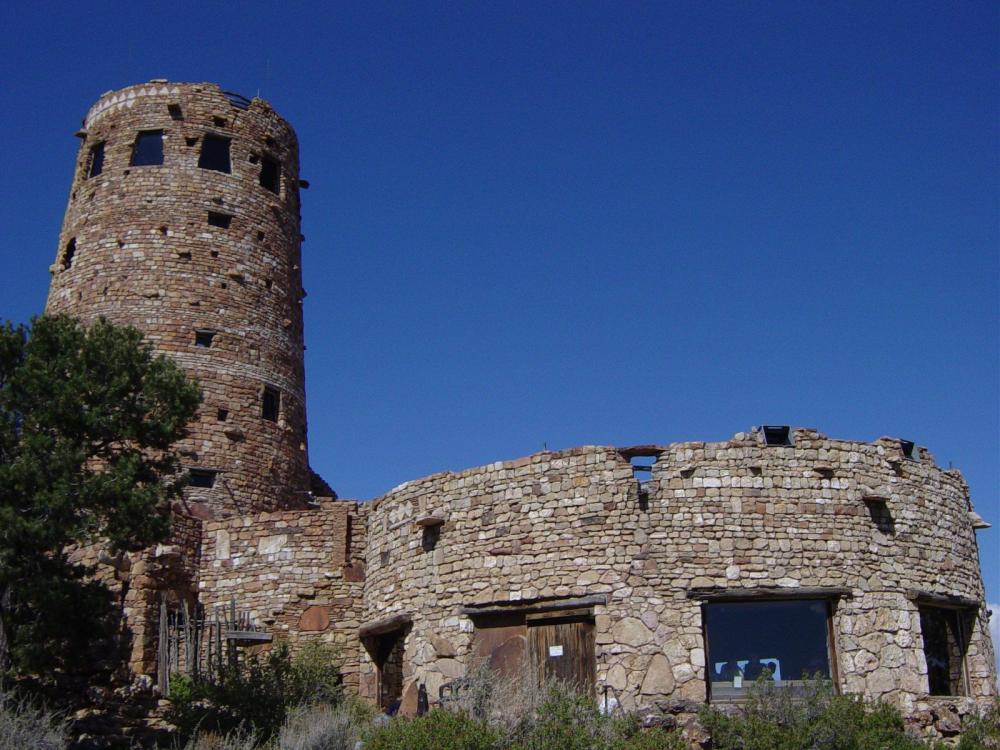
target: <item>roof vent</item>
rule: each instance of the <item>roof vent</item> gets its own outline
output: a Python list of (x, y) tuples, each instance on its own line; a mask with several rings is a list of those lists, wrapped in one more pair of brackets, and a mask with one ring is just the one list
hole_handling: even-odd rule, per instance
[(768, 446), (785, 446), (792, 445), (791, 438), (790, 426), (781, 426), (765, 425), (760, 428), (764, 440), (764, 444)]

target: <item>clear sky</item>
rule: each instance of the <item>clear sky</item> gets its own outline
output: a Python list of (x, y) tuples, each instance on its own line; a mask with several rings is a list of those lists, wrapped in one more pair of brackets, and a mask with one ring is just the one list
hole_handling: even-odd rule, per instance
[[(26, 320), (43, 306), (77, 146), (73, 133), (91, 103), (104, 91), (155, 78), (217, 82), (227, 89), (267, 98), (298, 129), (303, 175), (313, 186), (303, 194), (307, 369), (312, 463), (344, 497), (370, 498), (407, 479), (573, 445), (720, 440), (760, 423), (806, 425), (842, 438), (904, 437), (928, 446), (940, 464), (962, 468), (980, 513), (1000, 528), (998, 160), (1000, 5), (994, 2), (663, 2), (267, 3), (251, 2), (3, 3), (0, 224), (3, 228), (0, 319)], [(1000, 530), (979, 533), (990, 601), (1000, 601)]]

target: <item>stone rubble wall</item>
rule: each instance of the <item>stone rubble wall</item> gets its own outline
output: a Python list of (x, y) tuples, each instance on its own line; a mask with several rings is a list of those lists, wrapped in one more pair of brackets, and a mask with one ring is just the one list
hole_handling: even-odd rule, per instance
[(276, 511), (206, 522), (204, 528), (198, 598), (209, 614), (216, 605), (228, 606), (231, 598), (235, 598), (239, 611), (249, 611), (252, 620), (295, 649), (311, 640), (334, 644), (341, 650), (345, 685), (358, 690), (358, 640), (364, 571), (362, 555), (365, 535), (357, 504), (349, 501), (324, 501), (318, 509), (306, 511)]
[[(103, 95), (85, 119), (73, 182), (55, 259), (46, 312), (71, 314), (87, 322), (102, 316), (115, 323), (136, 326), (158, 352), (169, 354), (203, 389), (204, 401), (180, 448), (187, 467), (220, 471), (213, 489), (188, 488), (189, 509), (203, 517), (305, 505), (309, 489), (304, 384), (298, 161), (298, 144), (293, 129), (262, 100), (256, 99), (244, 110), (232, 104), (215, 84), (185, 84), (150, 82)], [(137, 131), (163, 129), (164, 164), (157, 166), (129, 166)], [(198, 167), (199, 156), (206, 133), (231, 138), (231, 174)], [(274, 194), (258, 183), (264, 155), (279, 160), (282, 172), (280, 194)], [(277, 422), (262, 419), (261, 402), (264, 384), (280, 388), (282, 403)], [(92, 147), (104, 142), (103, 172), (87, 178)], [(210, 348), (195, 345), (196, 329), (217, 331)], [(208, 225), (209, 211), (232, 216), (229, 228)], [(70, 263), (65, 255), (71, 241), (76, 246)]]
[[(408, 684), (425, 683), (432, 698), (440, 685), (468, 669), (473, 625), (459, 610), (464, 606), (605, 594), (608, 604), (595, 606), (598, 694), (608, 684), (630, 711), (675, 699), (703, 702), (706, 697), (706, 663), (700, 601), (689, 596), (690, 590), (776, 588), (790, 593), (813, 587), (848, 590), (837, 602), (833, 618), (837, 675), (841, 690), (893, 701), (909, 715), (927, 708), (927, 672), (914, 593), (957, 596), (982, 603), (984, 595), (967, 487), (958, 471), (939, 469), (925, 450), (917, 462), (903, 460), (899, 441), (886, 438), (870, 443), (828, 439), (813, 430), (796, 430), (791, 447), (763, 446), (758, 433), (741, 433), (724, 443), (689, 442), (660, 447), (643, 503), (629, 461), (613, 448), (591, 446), (493, 464), (456, 473), (441, 473), (402, 485), (371, 503), (363, 620), (369, 622), (397, 613), (413, 614), (405, 655)], [(966, 658), (971, 695), (981, 700), (996, 695), (996, 678), (985, 608), (981, 605)], [(413, 520), (428, 514), (446, 518), (435, 550), (425, 551)], [(895, 520), (895, 535), (877, 529), (864, 498), (884, 498)], [(362, 687), (374, 685), (374, 665), (362, 652)]]

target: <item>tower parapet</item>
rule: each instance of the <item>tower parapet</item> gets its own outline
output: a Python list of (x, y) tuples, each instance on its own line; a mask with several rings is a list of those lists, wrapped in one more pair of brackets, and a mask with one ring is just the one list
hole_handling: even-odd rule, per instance
[(90, 109), (79, 132), (81, 145), (55, 260), (46, 311), (73, 315), (86, 323), (102, 316), (115, 323), (138, 327), (157, 351), (171, 355), (202, 387), (205, 400), (180, 449), (192, 477), (187, 499), (194, 511), (217, 516), (304, 505), (309, 490), (304, 379), (298, 159), (298, 142), (292, 127), (264, 101), (231, 94), (210, 83), (185, 84), (154, 81), (104, 94)]

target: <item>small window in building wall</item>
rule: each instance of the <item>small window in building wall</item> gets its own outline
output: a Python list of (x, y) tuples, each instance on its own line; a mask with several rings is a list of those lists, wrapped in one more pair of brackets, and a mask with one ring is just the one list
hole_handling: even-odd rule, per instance
[(967, 610), (921, 605), (919, 609), (919, 613), (928, 673), (928, 689), (930, 695), (944, 695), (959, 696), (966, 695), (964, 667), (965, 656), (968, 645), (967, 635), (971, 619)]
[(214, 337), (217, 331), (205, 329), (200, 329), (195, 331), (195, 345), (198, 347), (208, 348), (212, 346)]
[(904, 458), (911, 461), (919, 462), (919, 455), (916, 450), (914, 442), (906, 440), (900, 440), (900, 445)]
[(261, 160), (260, 184), (268, 190), (276, 194), (280, 193), (280, 179), (281, 169), (278, 161), (265, 155)]
[(786, 446), (792, 444), (790, 434), (790, 426), (762, 426), (761, 431), (763, 435), (765, 445), (772, 446)]
[(189, 486), (200, 488), (213, 488), (217, 473), (213, 470), (201, 469), (189, 469)]
[(706, 603), (703, 608), (707, 653), (707, 669), (710, 700), (730, 700), (744, 697), (749, 686), (764, 675), (779, 685), (794, 687), (801, 685), (805, 678), (831, 677), (831, 645), (829, 641), (830, 604), (826, 599), (755, 601)]
[(217, 421), (222, 422), (227, 421), (229, 413), (227, 409), (219, 408), (217, 411)]
[(74, 258), (76, 250), (76, 242), (75, 238), (71, 238), (65, 247), (62, 258), (62, 266), (64, 270), (71, 268)]
[(105, 142), (100, 142), (91, 147), (89, 154), (87, 174), (87, 179), (101, 175), (103, 168), (105, 149)]
[(134, 143), (131, 161), (131, 166), (163, 165), (163, 130), (152, 130), (139, 132)]
[(262, 411), (261, 415), (263, 419), (276, 422), (278, 420), (280, 409), (280, 390), (271, 386), (265, 386), (262, 395)]
[(203, 139), (198, 165), (200, 168), (227, 173), (231, 173), (230, 146), (230, 139), (211, 134), (206, 134)]
[(227, 229), (229, 228), (233, 217), (231, 215), (213, 211), (209, 211), (207, 217), (207, 223), (211, 226)]

